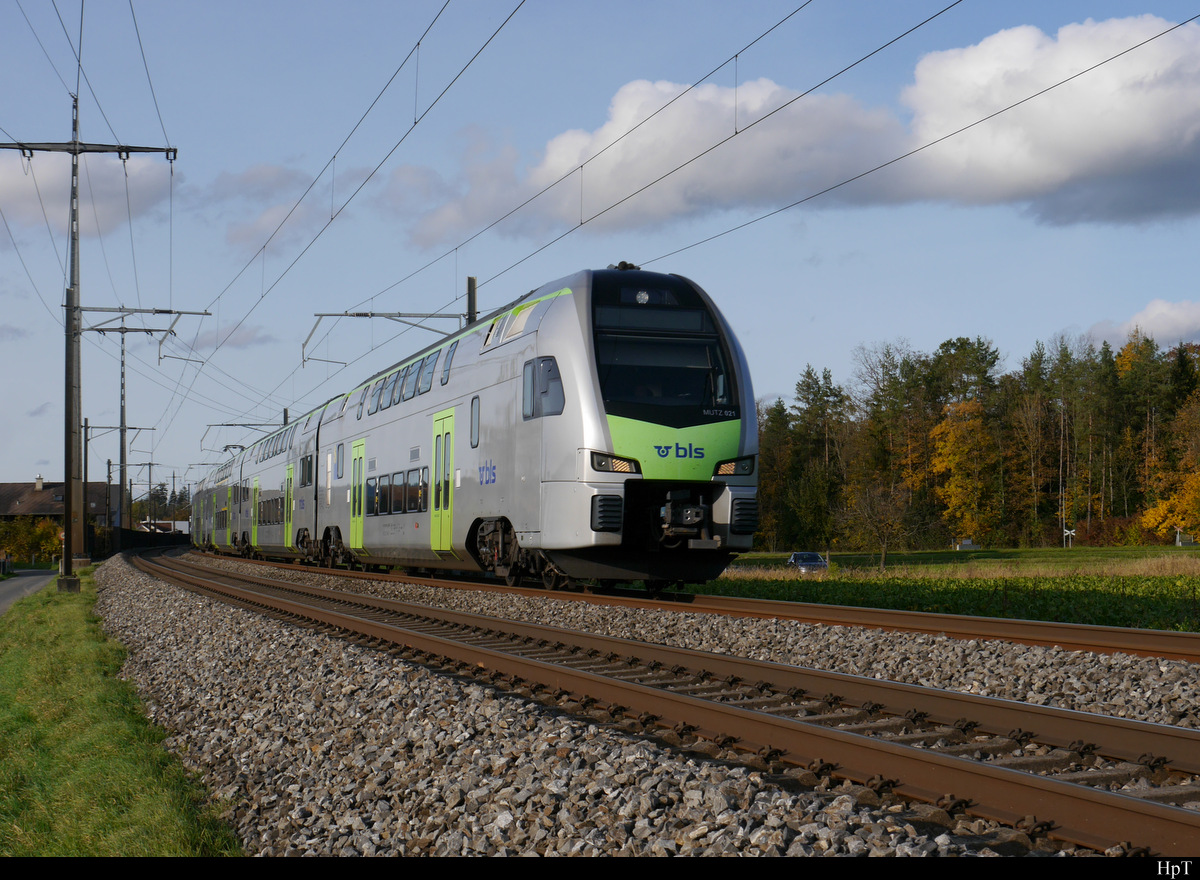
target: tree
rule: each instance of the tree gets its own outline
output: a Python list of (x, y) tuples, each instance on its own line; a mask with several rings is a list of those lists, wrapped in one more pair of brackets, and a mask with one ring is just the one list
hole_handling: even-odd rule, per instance
[(1200, 531), (1200, 391), (1193, 391), (1171, 424), (1173, 444), (1177, 466), (1162, 475), (1158, 501), (1144, 511), (1141, 517), (1141, 525), (1167, 538), (1175, 528), (1193, 534)]
[(985, 426), (982, 404), (974, 399), (945, 405), (944, 420), (931, 431), (935, 447), (931, 468), (933, 474), (945, 474), (945, 480), (934, 491), (945, 506), (944, 519), (958, 538), (971, 538), (982, 543), (988, 540), (997, 523), (994, 480), (998, 472), (999, 459), (996, 446)]
[(912, 532), (908, 513), (908, 491), (903, 487), (880, 480), (851, 484), (845, 489), (845, 504), (839, 517), (840, 523), (844, 529), (869, 536), (880, 549), (880, 572), (884, 571), (888, 549), (903, 541)]
[(841, 451), (842, 439), (849, 416), (850, 398), (841, 386), (834, 384), (830, 370), (825, 369), (819, 378), (809, 363), (796, 386), (796, 401), (792, 423), (793, 453), (792, 480), (786, 496), (797, 520), (798, 538), (805, 546), (830, 547), (834, 531), (834, 517), (841, 485), (844, 481), (844, 462)]
[(31, 516), (23, 516), (7, 522), (0, 523), (0, 551), (6, 552), (15, 559), (28, 559), (32, 563), (38, 560), (49, 560), (61, 554), (62, 546), (60, 536), (61, 526), (53, 520), (48, 518), (37, 519)]
[(759, 478), (758, 496), (760, 517), (756, 541), (764, 548), (773, 551), (793, 543), (796, 533), (795, 515), (788, 501), (787, 490), (793, 479), (793, 443), (791, 431), (791, 418), (785, 403), (778, 399), (768, 407), (763, 401), (758, 402), (759, 456), (758, 462)]

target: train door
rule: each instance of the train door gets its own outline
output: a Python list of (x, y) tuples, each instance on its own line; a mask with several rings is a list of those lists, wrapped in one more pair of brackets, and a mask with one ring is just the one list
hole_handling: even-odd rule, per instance
[(253, 484), (251, 500), (251, 544), (257, 550), (259, 546), (258, 534), (259, 516), (259, 504), (260, 494), (259, 479), (257, 476), (253, 478)]
[(284, 522), (285, 526), (284, 545), (290, 549), (294, 547), (293, 522), (293, 508), (294, 500), (293, 496), (294, 464), (289, 463), (286, 468), (286, 476), (284, 506)]
[(453, 516), (454, 411), (450, 409), (434, 414), (433, 431), (433, 442), (434, 458), (432, 495), (431, 544), (433, 551), (452, 552)]
[(357, 440), (352, 445), (352, 460), (350, 528), (350, 546), (352, 550), (359, 551), (363, 550), (364, 510), (363, 506), (365, 471), (365, 440)]

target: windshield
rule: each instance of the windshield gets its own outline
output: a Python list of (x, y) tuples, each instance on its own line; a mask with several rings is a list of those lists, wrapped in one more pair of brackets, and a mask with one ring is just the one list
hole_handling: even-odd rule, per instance
[(724, 342), (702, 297), (683, 279), (638, 272), (597, 273), (593, 289), (596, 359), (603, 400), (608, 414), (679, 427), (737, 418), (740, 412)]

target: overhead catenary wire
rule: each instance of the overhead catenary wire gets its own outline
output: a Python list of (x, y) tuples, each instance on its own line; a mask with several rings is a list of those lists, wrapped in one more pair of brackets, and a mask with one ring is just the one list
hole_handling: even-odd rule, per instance
[(66, 92), (70, 95), (71, 91), (65, 80), (52, 60), (50, 55), (33, 25), (21, 4), (20, 0), (15, 0), (17, 6), (30, 29), (38, 45)]
[[(411, 133), (439, 103), (514, 17), (524, 4), (526, 0), (519, 0), (515, 7), (457, 72), (399, 139), (375, 166), (361, 183), (347, 198), (329, 221), (324, 224), (253, 303), (250, 307), (217, 344), (208, 355), (209, 360), (257, 308), (260, 303), (271, 293), (360, 192), (405, 141)], [(174, 413), (169, 417), (164, 433), (174, 421), (186, 400), (186, 394), (179, 401)], [(232, 286), (233, 282), (232, 281), (213, 302), (215, 303)], [(201, 373), (203, 368), (196, 370), (190, 390)], [(238, 277), (246, 271), (244, 266)], [(172, 403), (168, 402), (168, 411)], [(312, 184), (306, 192), (311, 191)]]
[(574, 232), (670, 177), (726, 144), (732, 141), (841, 76), (933, 21), (960, 4), (964, 0), (955, 0), (949, 4), (836, 72), (827, 77), (740, 129), (735, 131), (654, 179), (636, 189), (562, 233), (488, 278), (487, 282), (495, 280)]
[(1200, 13), (1137, 43), (1002, 108), (869, 169), (760, 216), (661, 255), (642, 261), (645, 266), (699, 246), (750, 226), (855, 182), (944, 142), (1046, 94), (1158, 39), (1189, 23), (1200, 20)]
[[(937, 12), (806, 90), (781, 106), (743, 128), (622, 199), (556, 236), (480, 283), (479, 288), (498, 278), (552, 246), (583, 226), (705, 155), (709, 152), (842, 75), (960, 4), (963, 0), (955, 0)], [(453, 253), (515, 213), (607, 151), (683, 97), (696, 86), (692, 84), (631, 127), (578, 166), (484, 227), (453, 248), (359, 304), (390, 290)], [(716, 67), (698, 81), (703, 82), (764, 38), (808, 5), (806, 1)], [(315, 388), (322, 387), (351, 364), (356, 363), (379, 346), (373, 343), (367, 350), (336, 371)], [(272, 394), (295, 376), (299, 368), (295, 366), (272, 390)], [(401, 330), (386, 341), (392, 341), (408, 330)], [(454, 297), (446, 307), (452, 307), (459, 297)]]
[(170, 139), (167, 134), (161, 111), (157, 99), (145, 51), (133, 6), (133, 0), (129, 0), (129, 8), (138, 45), (146, 75), (147, 81), (163, 135), (164, 144), (170, 144)]
[(80, 78), (85, 82), (99, 112), (115, 142), (121, 144), (121, 139), (117, 136), (83, 67), (81, 58), (84, 10), (84, 3), (80, 3), (80, 46), (76, 47), (58, 9), (56, 0), (54, 0), (53, 5), (64, 34), (70, 47), (77, 66), (77, 80), (75, 90), (71, 94), (77, 97), (80, 91)]
[(51, 307), (41, 292), (22, 254), (1, 206), (0, 207), (0, 220), (3, 224), (19, 260), (37, 297), (52, 319), (61, 327), (62, 319)]
[[(813, 0), (806, 0), (797, 7), (777, 21), (732, 55), (695, 80), (681, 91), (641, 119), (575, 167), (534, 193), (445, 252), (374, 294), (379, 296), (404, 283), (462, 248), (512, 216), (560, 184), (631, 135), (692, 91), (700, 84), (706, 81), (740, 55), (750, 49), (809, 5)], [(350, 309), (357, 308), (368, 300), (364, 299)], [(544, 245), (525, 259), (545, 249)]]

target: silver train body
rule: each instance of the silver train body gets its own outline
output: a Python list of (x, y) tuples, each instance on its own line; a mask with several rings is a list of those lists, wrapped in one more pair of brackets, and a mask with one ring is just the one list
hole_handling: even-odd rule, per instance
[(691, 582), (717, 577), (736, 552), (750, 549), (757, 522), (755, 405), (744, 353), (720, 312), (705, 293), (688, 279), (636, 270), (585, 270), (544, 286), (304, 415), (233, 457), (193, 490), (193, 544), (228, 552), (317, 563), (488, 572), (512, 582), (533, 577), (554, 588), (577, 580)]

